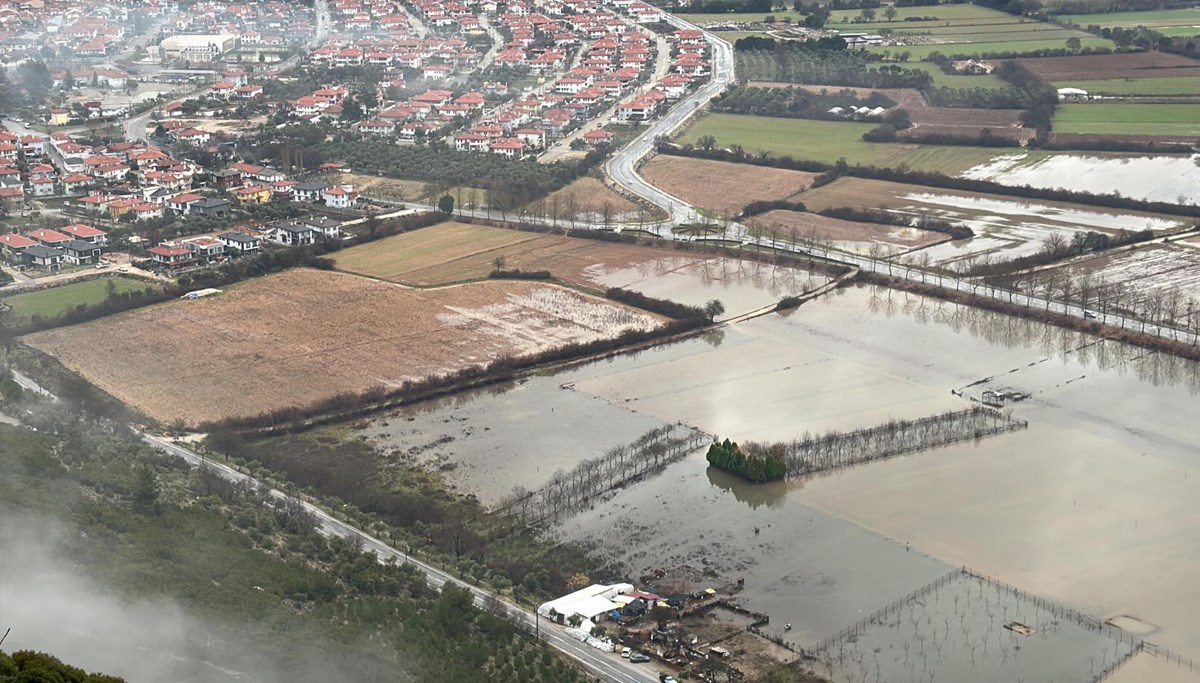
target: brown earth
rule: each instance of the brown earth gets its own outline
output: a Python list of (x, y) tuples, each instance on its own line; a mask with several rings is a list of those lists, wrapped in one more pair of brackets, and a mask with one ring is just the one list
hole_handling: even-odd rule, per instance
[(752, 165), (663, 155), (652, 158), (640, 170), (646, 180), (673, 195), (702, 208), (723, 215), (736, 216), (752, 201), (787, 199), (809, 187), (817, 174), (790, 170), (768, 168)]
[(500, 356), (530, 353), (571, 343), (610, 337), (630, 328), (650, 329), (660, 323), (654, 316), (551, 285), (513, 281), (496, 281), (432, 290), (416, 290), (342, 273), (297, 269), (247, 282), (219, 295), (198, 300), (174, 301), (77, 326), (38, 333), (23, 339), (29, 345), (51, 355), (109, 393), (165, 424), (179, 419), (191, 424), (309, 404), (345, 392), (358, 392), (494, 360)]
[(543, 200), (529, 204), (528, 208), (543, 215), (553, 215), (557, 203), (559, 217), (569, 217), (572, 211), (578, 216), (589, 214), (603, 215), (607, 212), (612, 217), (637, 213), (639, 205), (623, 196), (596, 178), (584, 177), (576, 180), (567, 186), (552, 193)]
[(604, 272), (634, 266), (652, 268), (657, 264), (670, 262), (672, 268), (684, 265), (683, 261), (704, 261), (703, 257), (685, 255), (652, 247), (525, 232), (494, 227), (450, 222), (399, 235), (338, 252), (335, 263), (339, 269), (372, 277), (419, 286), (444, 284), (486, 277), (494, 268), (496, 257), (504, 257), (504, 269), (547, 270), (558, 279), (585, 287), (602, 288), (596, 276)]
[(768, 232), (774, 230), (793, 238), (841, 242), (866, 242), (910, 248), (923, 247), (949, 240), (949, 236), (941, 233), (913, 228), (842, 220), (811, 213), (778, 210), (765, 213), (748, 220), (751, 226)]
[(1200, 62), (1179, 55), (1153, 51), (1102, 55), (1086, 55), (1019, 59), (1015, 61), (1049, 81), (1137, 78), (1148, 78), (1200, 76)]

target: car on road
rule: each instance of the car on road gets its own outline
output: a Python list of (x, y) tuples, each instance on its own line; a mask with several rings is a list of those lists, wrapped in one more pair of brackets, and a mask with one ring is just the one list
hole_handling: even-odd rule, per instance
[(1084, 309), (1083, 313), (1085, 318), (1088, 319), (1098, 319), (1098, 314), (1093, 311)]
[(660, 674), (659, 679), (660, 683), (678, 683), (676, 679), (672, 676), (667, 674)]
[(644, 663), (650, 661), (650, 657), (642, 653), (635, 652), (629, 656), (629, 661), (632, 663)]
[(124, 273), (129, 272), (129, 267), (127, 266), (121, 266), (117, 269), (119, 273), (120, 272)]

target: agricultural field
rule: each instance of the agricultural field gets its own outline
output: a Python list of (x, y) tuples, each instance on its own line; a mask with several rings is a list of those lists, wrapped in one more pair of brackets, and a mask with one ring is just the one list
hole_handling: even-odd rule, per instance
[(933, 85), (937, 87), (973, 89), (977, 88), (1000, 89), (1008, 87), (1008, 84), (997, 76), (990, 74), (969, 75), (963, 74), (947, 74), (935, 63), (922, 61), (914, 62), (904, 63), (903, 68), (921, 70), (929, 73), (933, 80)]
[(933, 5), (898, 8), (895, 20), (887, 21), (877, 9), (874, 20), (862, 22), (860, 10), (833, 11), (826, 28), (848, 33), (891, 31), (893, 39), (902, 44), (867, 48), (874, 52), (895, 55), (908, 53), (910, 59), (920, 60), (935, 52), (950, 55), (976, 56), (990, 53), (1013, 52), (1029, 52), (1046, 49), (1063, 48), (1068, 38), (1079, 38), (1082, 47), (1112, 47), (1112, 42), (1079, 31), (974, 5)]
[(1110, 234), (1123, 230), (1136, 231), (1146, 229), (1161, 231), (1179, 229), (1187, 224), (1186, 219), (1047, 201), (1036, 202), (1001, 196), (961, 192), (856, 178), (842, 178), (830, 184), (798, 196), (811, 211), (840, 207), (880, 209), (909, 217), (915, 222), (925, 216), (970, 226), (976, 236), (967, 240), (940, 243), (920, 251), (929, 254), (932, 263), (952, 267), (984, 260), (1007, 260), (1036, 253), (1050, 234), (1059, 233), (1069, 240), (1075, 232), (1090, 230)]
[(987, 180), (1016, 186), (1027, 185), (1040, 188), (1057, 188), (1099, 194), (1119, 192), (1124, 196), (1136, 199), (1183, 204), (1194, 204), (1200, 201), (1200, 177), (1191, 156), (1180, 155), (1114, 154), (1092, 153), (1062, 154), (1035, 154), (1022, 151), (1000, 154), (988, 162), (963, 172), (961, 177)]
[(487, 277), (497, 257), (504, 257), (505, 269), (548, 270), (553, 276), (572, 285), (595, 290), (619, 287), (693, 306), (701, 306), (713, 298), (721, 300), (730, 316), (763, 308), (788, 295), (797, 295), (823, 285), (828, 279), (822, 274), (786, 264), (770, 264), (725, 256), (695, 254), (653, 247), (454, 223), (448, 223), (391, 237), (338, 253), (337, 267), (373, 277), (413, 284), (435, 284)]
[(702, 26), (758, 23), (764, 23), (768, 17), (773, 17), (775, 21), (789, 20), (794, 23), (803, 23), (805, 16), (791, 9), (781, 9), (781, 10), (764, 13), (754, 12), (708, 13), (680, 13), (678, 17)]
[(493, 270), (496, 258), (504, 258), (504, 269), (547, 270), (559, 279), (583, 286), (598, 286), (588, 275), (598, 267), (621, 268), (662, 258), (668, 254), (659, 249), (460, 223), (449, 222), (343, 250), (336, 255), (336, 266), (339, 270), (414, 286), (434, 286), (485, 278)]
[(50, 355), (112, 395), (163, 423), (179, 420), (191, 424), (309, 404), (345, 392), (360, 392), (489, 362), (501, 356), (529, 354), (563, 345), (612, 337), (631, 329), (652, 329), (661, 323), (656, 317), (555, 286), (502, 280), (423, 292), (343, 273), (297, 269), (241, 284), (219, 296), (159, 305), (69, 328), (62, 328), (23, 337), (27, 344)]
[(1160, 52), (1138, 52), (1102, 55), (1085, 55), (1058, 57), (1022, 58), (1018, 62), (1046, 80), (1056, 84), (1080, 80), (1149, 79), (1191, 77), (1200, 76), (1200, 62), (1183, 56)]
[(827, 242), (840, 249), (862, 254), (875, 254), (888, 255), (928, 246), (949, 240), (949, 235), (915, 228), (849, 221), (803, 212), (776, 210), (753, 217), (747, 222), (754, 233), (783, 240), (798, 240)]
[[(1200, 246), (1179, 241), (1166, 244), (1156, 244), (1123, 250), (1072, 263), (1056, 270), (1065, 274), (1078, 283), (1086, 278), (1094, 284), (1103, 283), (1114, 286), (1114, 291), (1120, 292), (1120, 301), (1114, 299), (1114, 305), (1130, 310), (1148, 310), (1156, 308), (1148, 302), (1156, 300), (1163, 302), (1159, 312), (1163, 319), (1173, 319), (1178, 323), (1184, 323), (1188, 315), (1200, 315)], [(1173, 295), (1177, 297), (1173, 312), (1169, 312), (1167, 303)], [(1192, 301), (1196, 308), (1189, 312), (1186, 302)]]
[[(528, 209), (538, 209), (547, 214), (557, 205), (559, 212), (559, 216), (564, 218), (577, 217), (591, 217), (599, 222), (606, 213), (611, 219), (635, 217), (641, 205), (623, 196), (598, 179), (591, 177), (583, 177), (556, 191), (539, 201), (526, 207)], [(647, 209), (645, 217), (650, 218), (650, 213)]]
[[(703, 135), (712, 135), (722, 148), (737, 144), (752, 152), (766, 151), (775, 155), (833, 163), (844, 157), (851, 164), (894, 166), (905, 164), (914, 169), (956, 174), (997, 157), (996, 149), (965, 146), (943, 146), (894, 143), (869, 143), (861, 139), (863, 134), (875, 128), (875, 124), (867, 123), (775, 118), (727, 114), (712, 114), (702, 118), (683, 133), (680, 142), (693, 143)], [(1045, 152), (1029, 152), (1034, 156)]]
[(1076, 104), (1063, 104), (1058, 107), (1053, 119), (1054, 131), (1065, 133), (1120, 135), (1130, 134), (1187, 137), (1200, 136), (1200, 107), (1193, 104), (1168, 104), (1104, 103), (1091, 102)]
[(1200, 8), (1193, 7), (1179, 9), (1072, 15), (1060, 15), (1056, 18), (1061, 22), (1084, 26), (1099, 26), (1103, 28), (1134, 28), (1143, 27), (1152, 29), (1169, 37), (1176, 38), (1192, 37), (1200, 34)]
[(737, 216), (747, 204), (756, 201), (786, 199), (808, 188), (817, 174), (790, 170), (766, 168), (728, 162), (661, 155), (651, 159), (640, 170), (643, 177), (661, 189), (699, 207), (722, 216)]
[(1194, 96), (1200, 92), (1200, 75), (1170, 78), (1132, 78), (1060, 81), (1054, 84), (1059, 87), (1070, 87), (1083, 89), (1094, 95), (1162, 96)]
[(7, 312), (0, 312), (0, 320), (11, 325), (19, 325), (29, 322), (34, 315), (43, 318), (54, 318), (81, 305), (88, 306), (100, 303), (108, 298), (110, 284), (113, 292), (139, 291), (156, 286), (151, 283), (130, 277), (112, 276), (66, 284), (39, 290), (11, 295), (0, 299), (0, 309), (8, 308)]

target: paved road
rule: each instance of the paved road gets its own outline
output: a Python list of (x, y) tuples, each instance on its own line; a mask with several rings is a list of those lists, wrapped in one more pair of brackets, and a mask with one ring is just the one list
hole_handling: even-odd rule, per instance
[[(609, 177), (632, 193), (667, 210), (675, 224), (699, 221), (699, 216), (690, 204), (646, 182), (637, 171), (637, 163), (654, 149), (656, 139), (670, 135), (680, 128), (691, 116), (724, 90), (735, 79), (735, 65), (732, 47), (729, 43), (706, 30), (704, 34), (711, 48), (712, 73), (708, 82), (675, 105), (662, 118), (655, 121), (634, 141), (611, 158), (605, 166)], [(699, 29), (696, 25), (672, 15), (666, 15), (666, 21), (681, 29)]]

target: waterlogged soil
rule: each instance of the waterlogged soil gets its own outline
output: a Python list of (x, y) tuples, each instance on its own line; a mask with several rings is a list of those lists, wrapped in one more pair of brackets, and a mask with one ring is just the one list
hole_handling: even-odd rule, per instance
[(1032, 161), (1026, 153), (1000, 155), (987, 163), (970, 168), (961, 175), (966, 178), (989, 180), (1015, 186), (1026, 185), (1042, 188), (1053, 188), (1102, 194), (1118, 192), (1129, 198), (1185, 204), (1196, 204), (1200, 195), (1200, 174), (1191, 157), (1146, 156), (1100, 157), (1076, 155), (1053, 155)]
[(400, 453), (419, 466), (442, 471), (447, 482), (462, 493), (475, 495), (486, 508), (494, 506), (517, 485), (533, 491), (545, 483), (557, 469), (569, 470), (582, 460), (598, 456), (610, 448), (632, 442), (647, 431), (662, 425), (661, 421), (594, 397), (562, 387), (571, 373), (554, 377), (538, 376), (498, 389), (469, 392), (389, 413), (374, 420), (358, 433), (371, 439), (381, 450)]
[(769, 306), (786, 297), (796, 296), (823, 286), (831, 278), (806, 269), (757, 261), (722, 257), (703, 258), (666, 256), (652, 261), (619, 267), (596, 265), (585, 268), (584, 278), (600, 288), (619, 287), (637, 291), (651, 297), (666, 299), (693, 306), (702, 306), (713, 298), (722, 301), (728, 318)]
[[(1028, 430), (863, 466), (807, 481), (756, 487), (709, 472), (700, 456), (681, 463), (561, 526), (562, 538), (586, 542), (634, 571), (685, 562), (707, 566), (725, 578), (746, 577), (746, 605), (772, 614), (772, 630), (792, 621), (788, 638), (802, 644), (853, 622), (859, 608), (871, 612), (949, 566), (967, 566), (1101, 619), (1126, 614), (1158, 628), (1146, 638), (1187, 656), (1200, 654), (1200, 589), (1191, 578), (1200, 567), (1200, 518), (1193, 503), (1200, 495), (1200, 461), (1195, 450), (1195, 403), (1200, 377), (1197, 364), (1026, 321), (899, 293), (857, 288), (808, 304), (789, 315), (756, 319), (727, 328), (721, 346), (687, 342), (646, 352), (635, 360), (608, 364), (594, 377), (575, 386), (669, 422), (678, 420), (733, 439), (792, 439), (807, 431), (872, 425), (890, 417), (913, 417), (964, 405), (987, 389), (1017, 389), (1031, 397), (1010, 406), (1016, 417), (1031, 421)], [(1143, 580), (1152, 565), (1154, 581)]]

